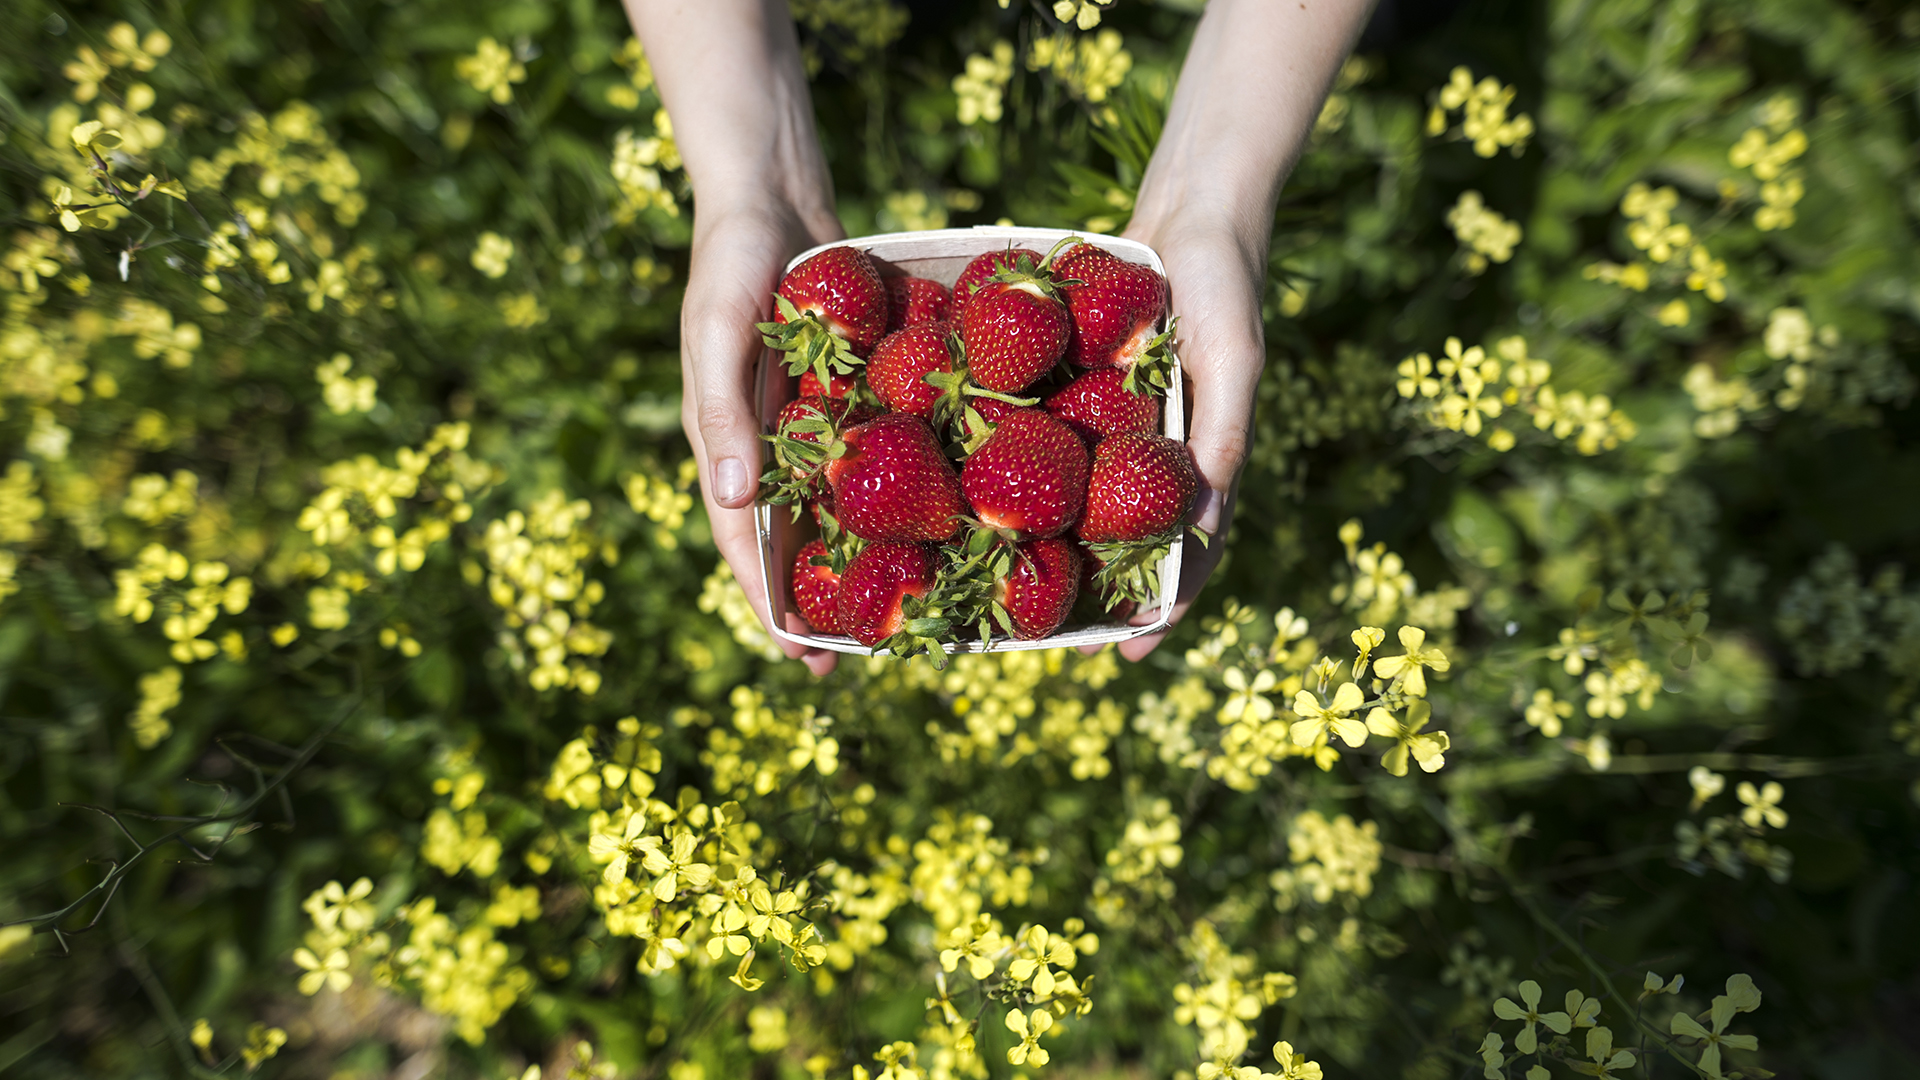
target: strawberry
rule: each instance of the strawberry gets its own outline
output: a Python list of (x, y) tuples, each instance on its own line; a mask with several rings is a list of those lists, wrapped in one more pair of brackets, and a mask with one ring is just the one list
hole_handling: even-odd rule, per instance
[(885, 333), (888, 309), (886, 290), (869, 256), (859, 248), (844, 245), (826, 249), (800, 263), (783, 278), (775, 295), (776, 313), (773, 321), (757, 324), (767, 346), (790, 354), (787, 360), (789, 375), (811, 370), (822, 385), (829, 384), (833, 373), (846, 374), (858, 366)]
[(1051, 635), (1064, 623), (1081, 588), (1083, 558), (1080, 546), (1067, 539), (1053, 538), (1010, 543), (986, 530), (975, 530), (962, 548), (948, 547), (942, 551), (949, 562), (937, 585), (937, 601), (953, 622), (975, 627), (983, 644), (990, 644), (995, 630), (1023, 640), (1034, 640)]
[(987, 439), (965, 462), (960, 485), (978, 520), (991, 529), (1006, 532), (1021, 540), (1059, 536), (1076, 523), (1083, 511), (1089, 472), (1088, 453), (1079, 438), (1059, 420), (1040, 409), (1018, 408), (1006, 415)]
[(1046, 398), (1043, 404), (1045, 410), (1061, 419), (1092, 447), (1105, 436), (1130, 432), (1152, 432), (1158, 427), (1160, 402), (1153, 396), (1132, 391), (1124, 386), (1127, 373), (1119, 368), (1099, 368), (1087, 372)]
[(1043, 256), (1029, 249), (1008, 247), (1008, 249), (986, 253), (975, 258), (962, 270), (952, 289), (951, 312), (956, 319), (963, 314), (966, 301), (980, 285), (1001, 272), (1021, 268), (1023, 259), (1028, 270), (1041, 264)]
[(1082, 243), (1058, 255), (1051, 268), (1073, 323), (1073, 332), (1064, 357), (1078, 367), (1117, 367), (1128, 371), (1127, 388), (1149, 394), (1149, 387), (1166, 388), (1167, 369), (1172, 360), (1165, 346), (1170, 335), (1159, 333), (1159, 325), (1167, 310), (1166, 281), (1148, 266), (1127, 262), (1100, 248)]
[(833, 571), (826, 545), (817, 538), (805, 545), (796, 556), (792, 571), (792, 594), (797, 608), (814, 630), (823, 634), (841, 634), (837, 605), (841, 576)]
[(952, 297), (946, 287), (929, 279), (914, 277), (891, 277), (883, 280), (888, 299), (888, 313), (887, 330), (890, 333), (923, 323), (948, 319), (952, 304)]
[[(775, 465), (763, 478), (763, 482), (792, 489), (794, 497), (810, 497), (822, 493), (825, 477), (820, 473), (828, 451), (842, 430), (862, 424), (882, 414), (880, 409), (848, 399), (801, 397), (787, 403), (777, 418), (774, 435), (766, 437), (774, 444)], [(774, 499), (777, 504), (793, 500)]]
[(928, 548), (916, 543), (882, 542), (867, 545), (852, 559), (841, 579), (836, 612), (841, 630), (877, 652), (884, 647), (903, 657), (924, 650), (938, 652), (937, 665), (945, 659), (940, 639), (949, 635), (950, 621), (929, 610), (923, 599), (935, 588), (936, 562)]
[(1163, 436), (1146, 433), (1123, 433), (1105, 437), (1095, 450), (1087, 492), (1087, 506), (1077, 532), (1092, 555), (1104, 564), (1095, 578), (1110, 605), (1120, 597), (1144, 604), (1156, 599), (1159, 589), (1158, 565), (1167, 554), (1193, 502), (1199, 478), (1185, 447)]
[(818, 443), (822, 440), (817, 429), (804, 421), (825, 421), (838, 428), (857, 426), (883, 414), (882, 409), (843, 397), (804, 396), (795, 399), (784, 405), (776, 421), (776, 429), (789, 433), (792, 437)]
[(943, 389), (927, 380), (926, 376), (954, 371), (954, 355), (958, 347), (950, 324), (943, 321), (931, 321), (901, 329), (885, 337), (870, 356), (867, 368), (867, 379), (875, 394), (892, 409), (932, 420), (936, 406), (943, 396)]
[(995, 602), (1007, 613), (1013, 636), (1023, 640), (1035, 640), (1052, 635), (1066, 619), (1078, 594), (1083, 560), (1077, 545), (1063, 539), (1041, 539), (1016, 545), (1009, 573), (999, 579), (995, 589)]
[(1004, 393), (1018, 393), (1052, 370), (1067, 345), (1072, 322), (1043, 271), (1023, 275), (1013, 271), (982, 284), (973, 294), (962, 312), (961, 335), (973, 379), (982, 387)]
[(1086, 508), (1077, 534), (1090, 544), (1131, 543), (1156, 537), (1175, 529), (1191, 507), (1199, 480), (1185, 446), (1161, 435), (1134, 432), (1105, 437), (1094, 453), (1086, 495)]
[(833, 510), (844, 530), (869, 541), (940, 541), (952, 536), (966, 510), (957, 478), (927, 422), (909, 413), (888, 413), (845, 431), (837, 442), (825, 449), (823, 472), (833, 491)]
[(800, 397), (830, 397), (838, 399), (845, 399), (853, 396), (858, 384), (857, 377), (849, 375), (833, 375), (825, 386), (810, 368), (799, 376), (798, 393)]

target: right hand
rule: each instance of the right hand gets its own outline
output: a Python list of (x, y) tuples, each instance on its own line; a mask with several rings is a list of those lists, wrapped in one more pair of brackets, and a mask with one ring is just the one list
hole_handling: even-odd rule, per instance
[[(771, 318), (772, 299), (788, 259), (804, 249), (844, 237), (843, 230), (831, 215), (804, 213), (770, 191), (764, 199), (730, 200), (722, 206), (702, 204), (695, 216), (690, 268), (681, 316), (683, 387), (682, 422), (699, 466), (700, 485), (716, 544), (763, 623), (771, 627), (753, 510), (763, 460), (762, 424), (755, 396), (757, 366), (765, 348), (755, 324)], [(801, 659), (816, 676), (833, 671), (837, 654), (788, 642), (779, 642), (789, 657)]]

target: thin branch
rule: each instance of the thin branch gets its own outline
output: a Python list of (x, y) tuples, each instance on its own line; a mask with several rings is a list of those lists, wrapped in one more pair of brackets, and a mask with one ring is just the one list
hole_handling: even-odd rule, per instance
[[(107, 816), (137, 848), (126, 860), (114, 862), (100, 881), (65, 906), (47, 913), (4, 922), (0, 926), (49, 924), (65, 950), (65, 934), (85, 932), (96, 926), (122, 881), (148, 854), (177, 841), (200, 854), (185, 838), (194, 830), (225, 821), (239, 821), (245, 818), (264, 800), (283, 787), (290, 778), (310, 761), (327, 739), (350, 717), (363, 699), (357, 690), (344, 704), (334, 719), (312, 735), (302, 746), (296, 756), (269, 781), (261, 774), (262, 784), (256, 792), (235, 806), (232, 810), (183, 821), (180, 826), (149, 843), (143, 844), (128, 831), (115, 812), (85, 804), (69, 804)], [(97, 896), (102, 897), (100, 907), (86, 926), (64, 932), (57, 923), (84, 906)], [(236, 835), (241, 825), (227, 831), (226, 839)]]

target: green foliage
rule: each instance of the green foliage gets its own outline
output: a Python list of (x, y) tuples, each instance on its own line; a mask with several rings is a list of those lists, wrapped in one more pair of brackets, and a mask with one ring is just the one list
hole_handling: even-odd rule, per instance
[[(198, 1074), (544, 1076), (1157, 1076), (1890, 1075), (1912, 1070), (1920, 943), (1906, 909), (1920, 861), (1920, 601), (1904, 576), (1918, 534), (1915, 46), (1920, 20), (1895, 6), (1767, 0), (1476, 5), (1438, 31), (1348, 62), (1276, 214), (1258, 424), (1224, 565), (1184, 628), (1143, 664), (1054, 652), (855, 662), (817, 683), (774, 652), (711, 544), (678, 420), (677, 311), (693, 205), (646, 63), (612, 4), (66, 4), (21, 0), (0, 13), (0, 296), (0, 1052), (19, 1076)], [(848, 230), (1017, 222), (1123, 229), (1194, 17), (1190, 4), (920, 5), (824, 0), (794, 5)]]

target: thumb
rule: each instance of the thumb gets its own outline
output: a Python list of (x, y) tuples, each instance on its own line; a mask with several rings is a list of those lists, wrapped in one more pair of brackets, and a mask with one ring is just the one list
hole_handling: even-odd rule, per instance
[(688, 429), (698, 434), (704, 467), (703, 485), (718, 506), (736, 510), (751, 504), (756, 494), (762, 449), (755, 391), (758, 353), (763, 346), (751, 323), (730, 319), (690, 319), (683, 326), (683, 359), (685, 383), (691, 391), (684, 404)]

